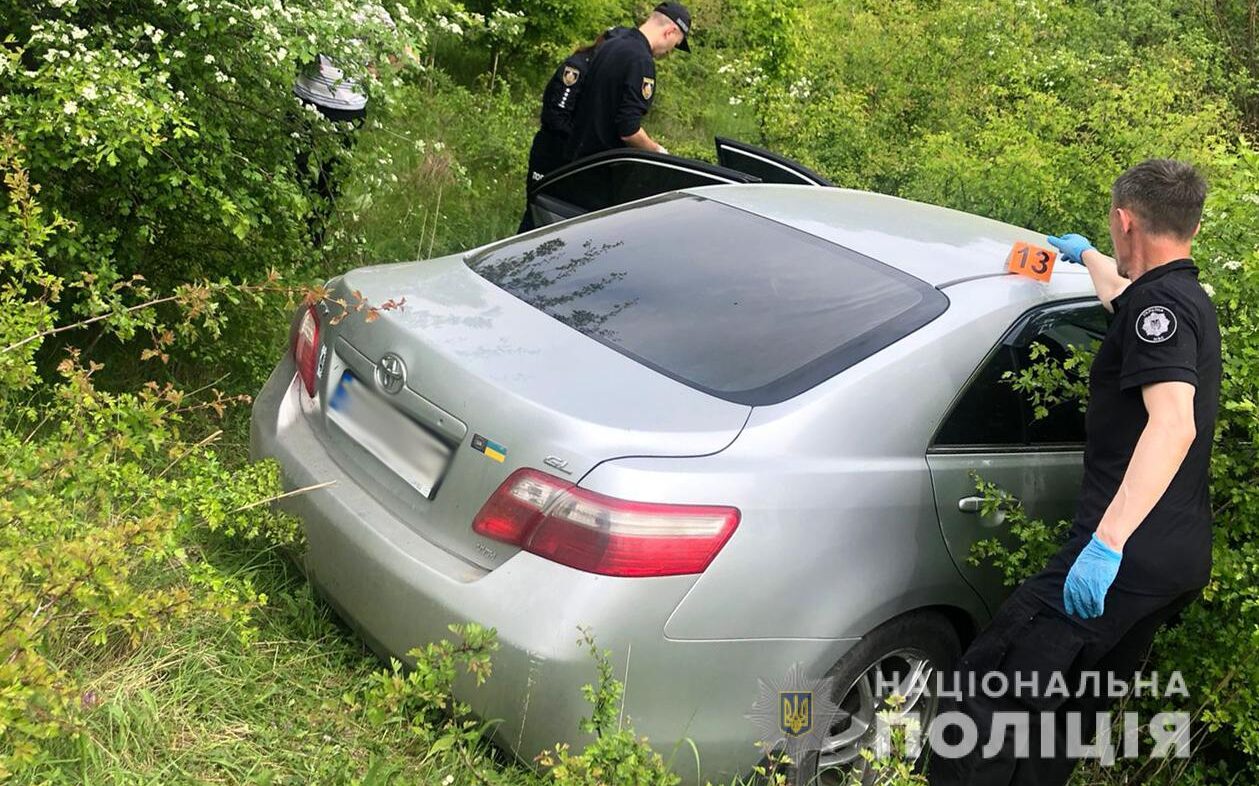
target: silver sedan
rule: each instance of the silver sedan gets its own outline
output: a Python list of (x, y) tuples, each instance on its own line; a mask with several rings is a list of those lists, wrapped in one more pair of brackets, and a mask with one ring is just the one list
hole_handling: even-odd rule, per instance
[[(1044, 245), (1044, 237), (1000, 222), (891, 197), (842, 189), (756, 183), (693, 188), (574, 218), (461, 255), (352, 270), (330, 283), (335, 298), (406, 302), (369, 321), (326, 300), (296, 314), (292, 345), (255, 401), (252, 426), (253, 455), (278, 458), (289, 488), (334, 484), (284, 501), (307, 527), (309, 577), (373, 648), (392, 657), (448, 634), (447, 625), (471, 621), (496, 628), (501, 645), (489, 683), (461, 694), (482, 716), (499, 719), (497, 742), (525, 760), (559, 741), (582, 743), (577, 721), (588, 712), (579, 687), (595, 678), (594, 664), (576, 642), (579, 626), (589, 626), (627, 684), (624, 713), (665, 754), (688, 738), (701, 754), (675, 757), (680, 775), (702, 783), (748, 774), (766, 745), (811, 732), (818, 752), (805, 763), (833, 781), (860, 777), (860, 755), (891, 692), (907, 697), (899, 712), (931, 713), (930, 674), (950, 663), (1003, 597), (999, 575), (966, 559), (975, 540), (1005, 536), (1001, 515), (982, 516), (971, 472), (1008, 488), (1036, 515), (1069, 516), (1080, 477), (1083, 422), (1074, 405), (1057, 406), (1039, 420), (1004, 376), (1025, 367), (1037, 342), (1058, 358), (1102, 335), (1106, 320), (1081, 269), (1060, 263), (1047, 283), (1005, 272), (1014, 244)], [(819, 685), (812, 717), (791, 716), (779, 699)]]

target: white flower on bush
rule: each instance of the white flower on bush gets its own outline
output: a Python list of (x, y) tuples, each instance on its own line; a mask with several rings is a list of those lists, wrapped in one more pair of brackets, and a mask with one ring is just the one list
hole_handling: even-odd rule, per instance
[(1208, 283), (1203, 283), (1202, 286), (1203, 289), (1209, 297), (1214, 297), (1216, 293), (1214, 288)]
[(463, 35), (463, 29), (458, 23), (451, 20), (444, 16), (438, 16), (436, 22), (440, 30), (456, 35)]
[(96, 99), (98, 95), (96, 87), (92, 84), (88, 84), (83, 87), (81, 91), (81, 96), (86, 100), (91, 101)]
[(73, 100), (67, 100), (62, 108), (65, 115), (75, 115), (78, 111), (78, 104)]
[(1242, 262), (1238, 260), (1230, 260), (1223, 263), (1223, 266), (1226, 270), (1233, 271), (1239, 270), (1242, 266)]
[(204, 57), (204, 64), (212, 64), (216, 61), (212, 54), (206, 54)]

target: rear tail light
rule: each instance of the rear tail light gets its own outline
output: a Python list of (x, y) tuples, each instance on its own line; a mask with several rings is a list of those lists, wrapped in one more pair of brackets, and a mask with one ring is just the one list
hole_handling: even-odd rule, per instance
[(293, 341), (293, 351), (296, 368), (308, 395), (314, 398), (316, 391), (316, 380), (320, 331), (319, 321), (315, 307), (307, 306), (296, 331)]
[(478, 534), (515, 545), (532, 553), (587, 572), (624, 577), (663, 576), (702, 573), (736, 529), (741, 516), (737, 509), (729, 507), (657, 504), (626, 501), (582, 489), (560, 479), (532, 469), (521, 469), (512, 474), (486, 502), (474, 521), (473, 528)]

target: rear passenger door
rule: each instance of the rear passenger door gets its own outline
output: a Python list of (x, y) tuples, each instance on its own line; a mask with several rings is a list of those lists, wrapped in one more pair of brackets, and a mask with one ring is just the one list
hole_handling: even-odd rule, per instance
[(670, 155), (624, 148), (595, 154), (562, 167), (529, 188), (528, 201), (536, 227), (644, 198), (682, 189), (710, 185), (757, 182), (758, 178), (750, 174)]
[(792, 160), (759, 147), (717, 136), (716, 143), (718, 162), (721, 166), (756, 176), (761, 182), (772, 183), (833, 187), (833, 183), (823, 176)]
[(970, 548), (978, 541), (995, 537), (1010, 545), (1014, 542), (1001, 513), (981, 516), (972, 472), (1010, 492), (1021, 501), (1030, 517), (1054, 521), (1072, 518), (1082, 474), (1084, 419), (1077, 402), (1066, 402), (1050, 408), (1048, 418), (1034, 419), (1032, 403), (1003, 379), (1004, 372), (1021, 370), (1032, 364), (1032, 344), (1043, 344), (1055, 360), (1067, 359), (1069, 345), (1087, 348), (1102, 340), (1108, 317), (1096, 300), (1051, 305), (1022, 316), (972, 376), (939, 429), (927, 454), (943, 536), (958, 570), (992, 612), (1009, 593), (998, 570), (988, 565), (970, 565)]

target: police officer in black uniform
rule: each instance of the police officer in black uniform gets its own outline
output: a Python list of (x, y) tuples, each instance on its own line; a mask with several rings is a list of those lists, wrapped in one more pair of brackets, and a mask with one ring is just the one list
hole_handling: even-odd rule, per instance
[[(958, 759), (934, 755), (929, 770), (931, 785), (1066, 784), (1076, 763), (1067, 750), (1069, 741), (1089, 745), (1094, 738), (1096, 714), (1109, 708), (1110, 679), (1126, 682), (1137, 672), (1158, 628), (1195, 599), (1210, 576), (1212, 536), (1208, 473), (1220, 389), (1221, 353), (1217, 315), (1189, 255), (1206, 195), (1206, 183), (1192, 166), (1172, 160), (1149, 160), (1128, 170), (1113, 183), (1110, 228), (1116, 258), (1104, 256), (1079, 234), (1048, 238), (1068, 262), (1086, 265), (1100, 301), (1114, 316), (1091, 367), (1083, 482), (1069, 539), (1044, 570), (1017, 588), (961, 659), (957, 673), (961, 702), (941, 708), (961, 711), (975, 723), (979, 741)], [(997, 671), (1011, 688), (998, 695), (970, 687)], [(1009, 718), (1026, 718), (1026, 740), (1009, 734)], [(1065, 719), (1078, 712), (1078, 741)], [(1057, 673), (1069, 690), (1049, 690)], [(1014, 692), (1019, 681), (1036, 689)], [(1042, 711), (1054, 727), (1042, 729)], [(997, 746), (985, 750), (995, 730)], [(994, 724), (997, 712), (1007, 719)]]
[(585, 82), (585, 76), (595, 52), (605, 39), (606, 33), (600, 35), (593, 44), (579, 49), (567, 57), (550, 79), (543, 93), (539, 129), (536, 133), (531, 146), (529, 156), (526, 188), (567, 162), (565, 149), (572, 126), (573, 114)]
[(642, 127), (642, 118), (650, 109), (656, 92), (656, 77), (654, 59), (664, 57), (675, 48), (690, 52), (688, 37), (692, 27), (690, 11), (679, 2), (662, 2), (638, 28), (615, 28), (609, 31), (604, 42), (597, 50), (590, 66), (588, 80), (573, 119), (573, 126), (566, 149), (566, 157), (571, 161), (606, 150), (627, 147), (667, 153)]
[[(655, 70), (653, 58), (665, 56), (676, 47), (689, 52), (687, 37), (691, 28), (690, 12), (680, 3), (668, 2), (659, 4), (648, 19), (637, 28), (615, 27), (600, 36), (592, 46), (575, 51), (557, 69), (544, 91), (540, 127), (531, 146), (525, 192), (549, 173), (571, 161), (604, 150), (626, 146), (667, 153), (641, 127), (642, 117), (649, 111), (655, 92)], [(519, 232), (533, 228), (532, 216), (527, 204)]]

